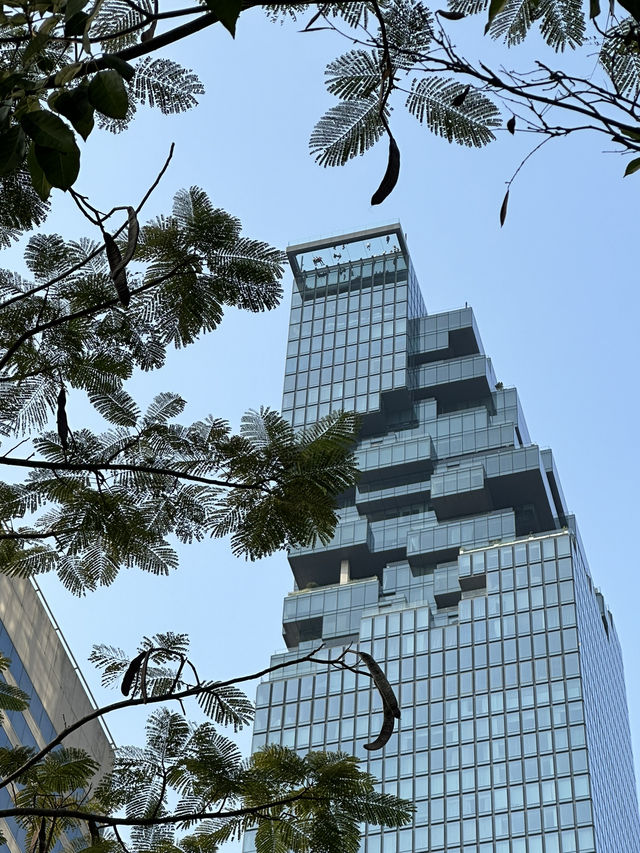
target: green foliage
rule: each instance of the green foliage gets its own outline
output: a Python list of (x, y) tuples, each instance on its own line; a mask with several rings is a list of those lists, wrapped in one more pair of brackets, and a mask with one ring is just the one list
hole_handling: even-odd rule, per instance
[(603, 40), (599, 57), (600, 62), (607, 72), (611, 80), (622, 95), (637, 99), (640, 94), (640, 49), (638, 43), (637, 30), (638, 24), (631, 18), (627, 18), (609, 30)]
[[(6, 197), (0, 207), (0, 245), (42, 221), (43, 206), (53, 186), (67, 191), (74, 185), (80, 170), (80, 150), (76, 142), (76, 133), (86, 140), (95, 126), (94, 111), (100, 126), (120, 130), (131, 120), (139, 103), (160, 108), (164, 113), (181, 112), (194, 106), (204, 87), (195, 75), (170, 60), (146, 56), (133, 67), (118, 52), (153, 36), (158, 8), (146, 0), (137, 5), (113, 0), (88, 5), (80, 0), (56, 0), (46, 5), (12, 0), (13, 15), (0, 14), (0, 197)], [(6, 207), (16, 209), (9, 215)]]
[[(0, 725), (2, 721), (2, 711), (21, 711), (28, 707), (29, 701), (29, 696), (25, 692), (15, 685), (10, 683), (5, 679), (4, 674), (9, 668), (10, 664), (10, 660), (0, 655), (0, 671), (3, 675), (0, 679)], [(3, 772), (0, 766), (0, 774)]]
[[(8, 785), (13, 805), (0, 811), (3, 817), (14, 816), (26, 830), (29, 847), (47, 853), (71, 830), (75, 835), (72, 850), (111, 851), (124, 840), (131, 853), (215, 853), (219, 845), (254, 830), (256, 850), (278, 850), (289, 853), (358, 853), (363, 823), (397, 828), (411, 822), (414, 807), (402, 798), (376, 791), (375, 779), (360, 769), (358, 760), (342, 753), (310, 753), (305, 756), (285, 747), (269, 745), (245, 761), (236, 745), (218, 726), (233, 726), (235, 731), (253, 721), (253, 706), (233, 682), (201, 681), (189, 657), (189, 641), (185, 635), (167, 632), (144, 638), (132, 659), (121, 650), (107, 645), (95, 646), (90, 659), (103, 671), (103, 684), (121, 687), (131, 705), (171, 700), (180, 702), (181, 712), (160, 706), (147, 718), (145, 745), (117, 748), (112, 768), (102, 768), (82, 749), (49, 745), (39, 753), (31, 747), (0, 748), (0, 788)], [(399, 717), (395, 696), (384, 674), (370, 656), (360, 653), (388, 711)], [(186, 720), (183, 702), (195, 698), (209, 720), (197, 725)], [(344, 658), (358, 653), (346, 651), (332, 662), (334, 667), (354, 669)], [(300, 659), (321, 667), (326, 664), (311, 653)], [(0, 670), (9, 663), (0, 659)]]
[(326, 83), (328, 91), (333, 95), (344, 100), (358, 100), (372, 96), (380, 86), (382, 78), (379, 55), (372, 51), (366, 51), (359, 49), (350, 51), (328, 64), (325, 74), (327, 78)]
[(493, 15), (489, 12), (489, 34), (495, 38), (501, 38), (510, 46), (518, 44), (525, 38), (534, 22), (539, 22), (541, 35), (554, 50), (561, 51), (567, 47), (575, 48), (583, 43), (585, 32), (585, 24), (581, 1), (577, 0), (516, 0), (507, 0), (499, 5), (499, 10)]
[[(55, 470), (34, 470), (26, 483), (5, 488), (17, 517), (35, 506), (43, 509), (34, 523), (15, 529), (11, 538), (0, 539), (0, 556), (5, 574), (24, 576), (55, 569), (63, 582), (75, 594), (112, 582), (121, 566), (136, 567), (154, 574), (165, 574), (177, 566), (177, 557), (166, 537), (171, 533), (184, 542), (200, 539), (208, 532), (216, 536), (231, 534), (234, 552), (254, 559), (284, 546), (330, 539), (335, 525), (334, 495), (355, 481), (355, 469), (350, 449), (356, 424), (350, 415), (331, 415), (322, 422), (316, 437), (294, 435), (282, 418), (266, 410), (260, 417), (271, 427), (268, 443), (257, 443), (243, 431), (234, 437), (225, 423), (211, 419), (186, 427), (164, 422), (183, 402), (174, 395), (159, 396), (133, 429), (122, 426), (100, 435), (85, 429), (75, 431), (72, 448), (66, 455), (55, 433), (46, 433), (33, 444)], [(122, 423), (130, 410), (106, 396), (91, 398), (110, 419)], [(67, 464), (77, 465), (80, 470), (64, 473)], [(226, 488), (226, 483), (239, 484), (238, 488)], [(120, 463), (124, 470), (110, 470)], [(43, 541), (30, 545), (33, 537)]]
[[(380, 118), (379, 101), (375, 94), (367, 98), (351, 98), (330, 108), (317, 124), (310, 138), (311, 153), (319, 164), (325, 166), (340, 166), (345, 164), (349, 159), (362, 154), (375, 144), (384, 133), (384, 126)], [(385, 110), (385, 117), (389, 116), (389, 111)]]
[(204, 87), (196, 75), (171, 60), (159, 58), (153, 59), (147, 57), (137, 64), (133, 85), (135, 100), (141, 104), (159, 108), (163, 114), (181, 113), (198, 105), (197, 96), (204, 93)]
[[(5, 526), (0, 532), (0, 567), (9, 575), (23, 577), (53, 570), (75, 595), (111, 583), (123, 566), (162, 575), (178, 566), (171, 535), (186, 543), (211, 535), (231, 535), (234, 553), (255, 559), (283, 547), (329, 541), (336, 523), (334, 497), (355, 483), (356, 472), (352, 451), (357, 424), (352, 414), (334, 413), (308, 432), (296, 433), (277, 413), (266, 410), (247, 413), (236, 436), (225, 421), (211, 417), (189, 425), (176, 423), (186, 404), (178, 394), (160, 393), (144, 413), (123, 386), (135, 368), (150, 370), (163, 365), (168, 347), (183, 348), (219, 325), (226, 305), (257, 312), (275, 307), (280, 299), (281, 252), (241, 235), (240, 221), (214, 206), (202, 190), (195, 188), (177, 193), (171, 213), (138, 229), (135, 212), (130, 208), (128, 250), (123, 247), (123, 266), (135, 250), (134, 267), (127, 270), (129, 298), (124, 306), (101, 247), (88, 241), (67, 242), (57, 235), (36, 235), (26, 244), (25, 261), (35, 280), (30, 282), (8, 272), (0, 272), (0, 434), (30, 439), (35, 455), (16, 459), (11, 453), (0, 456), (0, 466), (17, 466), (30, 473), (25, 481), (3, 484)], [(82, 392), (109, 428), (101, 433), (67, 421), (66, 393)], [(39, 124), (43, 142), (56, 143), (61, 121), (51, 114), (29, 119)], [(52, 415), (57, 417), (58, 433), (46, 431)]]
[[(246, 763), (234, 743), (218, 732), (212, 724), (190, 725), (181, 714), (163, 709), (152, 714), (147, 725), (147, 744), (143, 750), (133, 747), (118, 750), (112, 774), (102, 783), (99, 794), (114, 807), (123, 806), (129, 819), (161, 818), (171, 813), (182, 818), (181, 828), (190, 834), (176, 838), (171, 827), (136, 827), (132, 833), (133, 850), (161, 850), (163, 844), (174, 844), (178, 850), (215, 850), (219, 844), (238, 838), (244, 832), (255, 829), (256, 851), (356, 853), (359, 848), (362, 822), (392, 827), (404, 825), (412, 818), (412, 806), (392, 795), (375, 792), (373, 778), (358, 768), (358, 760), (341, 753), (311, 753), (303, 757), (288, 748), (271, 745), (255, 753)], [(169, 801), (175, 801), (170, 813)]]
[[(549, 139), (586, 129), (598, 131), (630, 153), (640, 152), (640, 130), (637, 126), (637, 101), (640, 90), (640, 6), (636, 0), (620, 0), (620, 5), (631, 17), (619, 19), (617, 6), (611, 5), (610, 29), (597, 28), (589, 43), (598, 45), (600, 62), (610, 78), (603, 85), (594, 78), (590, 54), (585, 55), (589, 67), (581, 74), (552, 70), (544, 54), (531, 71), (510, 71), (498, 60), (469, 61), (457, 44), (456, 23), (466, 16), (487, 14), (485, 33), (511, 47), (520, 44), (537, 25), (543, 40), (554, 52), (580, 48), (587, 40), (585, 12), (580, 0), (448, 0), (448, 9), (429, 10), (420, 0), (386, 0), (377, 4), (362, 2), (357, 15), (351, 5), (328, 4), (315, 13), (310, 6), (307, 30), (331, 29), (358, 45), (329, 63), (325, 71), (328, 91), (340, 100), (318, 122), (310, 138), (311, 153), (322, 166), (340, 166), (371, 148), (385, 134), (389, 139), (389, 166), (380, 188), (372, 197), (372, 205), (382, 202), (393, 188), (399, 173), (400, 151), (390, 125), (390, 112), (403, 92), (407, 109), (426, 128), (450, 141), (478, 148), (495, 139), (493, 129), (501, 124), (496, 98), (510, 111), (520, 110), (517, 130), (541, 133)], [(304, 7), (271, 6), (269, 17), (300, 16)], [(600, 16), (599, 0), (589, 0), (589, 18)], [(517, 131), (510, 118), (506, 125), (511, 135)], [(493, 61), (502, 71), (494, 71)]]
[[(103, 802), (90, 789), (99, 766), (83, 749), (60, 747), (44, 757), (33, 766), (18, 775), (15, 785), (11, 785), (11, 793), (16, 809), (16, 820), (26, 831), (26, 850), (37, 849), (47, 853), (61, 840), (66, 840), (66, 831), (86, 828), (86, 824), (65, 812), (103, 813)], [(32, 758), (35, 751), (24, 747), (11, 749), (0, 748), (0, 772), (5, 775), (19, 771), (28, 759)], [(55, 817), (40, 816), (37, 812), (41, 809), (57, 813)]]
[[(635, 126), (634, 104), (638, 91), (638, 52), (640, 17), (639, 0), (617, 0), (629, 17), (620, 17), (614, 3), (607, 31), (598, 26), (594, 39), (611, 86), (593, 82), (590, 70), (575, 76), (555, 72), (542, 61), (531, 72), (496, 74), (483, 62), (472, 63), (457, 49), (454, 26), (461, 16), (487, 15), (485, 33), (510, 47), (520, 43), (536, 28), (554, 52), (581, 47), (587, 36), (582, 0), (448, 0), (448, 9), (430, 10), (422, 0), (363, 2), (269, 5), (266, 11), (271, 20), (308, 18), (304, 32), (331, 28), (357, 45), (327, 65), (327, 88), (340, 100), (321, 117), (310, 137), (310, 151), (321, 166), (343, 165), (369, 149), (387, 133), (393, 150), (393, 176), (384, 192), (374, 193), (372, 203), (381, 203), (394, 184), (401, 154), (388, 123), (395, 102), (403, 100), (427, 128), (451, 141), (478, 147), (492, 140), (499, 113), (490, 99), (498, 98), (511, 110), (515, 101), (530, 118), (526, 129), (554, 136), (594, 127), (633, 153), (640, 148), (625, 129)], [(0, 17), (0, 189), (21, 213), (0, 224), (0, 245), (42, 219), (43, 207), (53, 187), (71, 189), (80, 170), (79, 147), (69, 142), (78, 134), (85, 140), (96, 126), (118, 132), (127, 127), (141, 104), (157, 107), (167, 115), (194, 107), (203, 88), (195, 73), (156, 53), (166, 44), (216, 23), (233, 34), (244, 5), (238, 0), (203, 0), (202, 7), (164, 8), (148, 0), (133, 4), (122, 0), (101, 0), (93, 5), (77, 0), (55, 0), (47, 6), (12, 0), (13, 14)], [(55, 111), (68, 131), (66, 147), (43, 145), (32, 114)], [(550, 106), (566, 117), (557, 129), (541, 118), (541, 111)], [(445, 97), (459, 85), (472, 93), (459, 107)], [(589, 18), (601, 15), (599, 0), (589, 0)], [(189, 24), (174, 25), (171, 19), (194, 15)], [(170, 33), (156, 34), (157, 25), (173, 27)], [(413, 79), (410, 92), (404, 84), (406, 75)], [(593, 122), (576, 123), (579, 114)]]
[(391, 61), (394, 69), (411, 70), (429, 48), (432, 42), (433, 34), (433, 18), (429, 9), (420, 0), (389, 0), (384, 5), (384, 17), (386, 36), (389, 48)]
[[(398, 75), (418, 70), (423, 56), (428, 53), (434, 34), (433, 18), (427, 7), (418, 0), (390, 0), (383, 5), (384, 33), (380, 22), (375, 50), (354, 49), (344, 54), (326, 66), (326, 84), (329, 92), (342, 100), (320, 119), (311, 136), (310, 148), (318, 163), (324, 166), (343, 165), (351, 158), (362, 154), (376, 143), (384, 133), (390, 117), (389, 97), (398, 86)], [(414, 78), (405, 104), (409, 112), (434, 133), (461, 144), (479, 147), (494, 139), (491, 128), (500, 124), (499, 112), (491, 100), (479, 91), (471, 91), (461, 83), (438, 76)], [(376, 192), (371, 203), (380, 201)]]
[(33, 226), (42, 225), (49, 209), (48, 203), (42, 200), (32, 184), (31, 176), (26, 169), (20, 168), (0, 180), (0, 248), (6, 248), (26, 230)]
[(139, 42), (142, 28), (145, 24), (145, 16), (153, 13), (153, 3), (149, 0), (142, 0), (134, 6), (130, 5), (126, 0), (105, 0), (100, 6), (94, 21), (92, 30), (95, 36), (101, 38), (100, 45), (104, 51), (114, 53), (128, 46)]
[(334, 413), (322, 418), (313, 428), (297, 433), (277, 414), (267, 409), (249, 413), (243, 419), (240, 435), (231, 439), (228, 448), (229, 476), (233, 478), (266, 478), (270, 484), (267, 495), (256, 489), (247, 494), (238, 490), (229, 492), (219, 514), (210, 524), (214, 536), (231, 535), (232, 551), (238, 555), (245, 554), (256, 560), (274, 551), (280, 541), (290, 546), (305, 542), (311, 545), (319, 541), (325, 544), (331, 539), (337, 520), (333, 496), (351, 487), (356, 481), (357, 471), (351, 450), (357, 430), (357, 419), (350, 413)]

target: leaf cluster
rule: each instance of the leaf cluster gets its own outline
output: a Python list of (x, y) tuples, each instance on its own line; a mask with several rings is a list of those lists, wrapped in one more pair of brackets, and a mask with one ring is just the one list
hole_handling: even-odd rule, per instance
[[(113, 581), (120, 567), (136, 567), (154, 574), (166, 574), (178, 564), (177, 556), (167, 537), (172, 534), (185, 543), (205, 537), (231, 535), (234, 553), (255, 559), (284, 546), (330, 540), (336, 523), (334, 496), (355, 483), (356, 469), (351, 449), (356, 427), (354, 417), (345, 413), (327, 416), (314, 430), (297, 436), (280, 416), (268, 410), (248, 415), (239, 435), (232, 434), (227, 423), (211, 418), (186, 426), (165, 422), (185, 404), (176, 394), (159, 395), (133, 427), (120, 426), (100, 435), (85, 429), (76, 431), (68, 454), (54, 433), (46, 433), (33, 444), (52, 469), (32, 471), (25, 483), (2, 485), (7, 499), (4, 510), (10, 530), (0, 535), (0, 558), (5, 574), (24, 577), (50, 570), (57, 571), (64, 585), (77, 595)], [(124, 392), (93, 398), (106, 417), (122, 422), (134, 405)], [(267, 437), (258, 441), (247, 425), (266, 424)], [(17, 518), (30, 514), (30, 523), (18, 527)]]
[(8, 216), (6, 205), (0, 206), (0, 245), (23, 231), (41, 222), (52, 187), (68, 191), (76, 181), (80, 168), (80, 149), (78, 137), (86, 141), (96, 123), (115, 131), (121, 129), (132, 119), (138, 105), (157, 107), (165, 114), (180, 112), (194, 107), (204, 88), (195, 74), (169, 59), (147, 56), (132, 65), (117, 53), (128, 45), (140, 44), (155, 26), (157, 10), (150, 2), (131, 3), (120, 0), (58, 0), (46, 3), (11, 0), (0, 9), (0, 197), (5, 196), (14, 212)]
[(433, 15), (421, 0), (388, 0), (376, 8), (368, 4), (361, 4), (369, 9), (368, 20), (377, 20), (377, 30), (369, 32), (361, 19), (347, 21), (361, 37), (372, 42), (374, 49), (356, 48), (348, 51), (329, 63), (326, 69), (326, 84), (329, 92), (340, 99), (317, 123), (310, 140), (311, 153), (321, 166), (344, 165), (349, 159), (362, 154), (374, 145), (389, 128), (390, 115), (395, 93), (403, 93), (405, 107), (417, 120), (435, 134), (464, 145), (481, 147), (494, 139), (492, 128), (500, 124), (499, 111), (489, 98), (480, 91), (443, 77), (415, 77), (422, 71), (421, 62), (431, 49), (435, 31)]
[(101, 769), (96, 761), (82, 749), (70, 747), (59, 747), (33, 763), (38, 751), (32, 747), (21, 746), (12, 748), (0, 747), (0, 778), (14, 777), (8, 788), (18, 824), (26, 831), (26, 850), (37, 850), (46, 853), (62, 843), (68, 844), (71, 837), (75, 837), (77, 850), (85, 849), (86, 843), (82, 835), (78, 835), (78, 827), (87, 827), (74, 816), (78, 813), (104, 813), (106, 803), (93, 783)]
[(220, 844), (238, 839), (246, 832), (254, 829), (256, 852), (278, 850), (296, 853), (358, 853), (362, 823), (396, 827), (411, 821), (413, 806), (395, 796), (376, 792), (373, 778), (359, 768), (357, 759), (341, 753), (310, 753), (302, 757), (290, 749), (270, 744), (254, 754), (249, 761), (243, 760), (235, 744), (217, 731), (212, 723), (190, 724), (182, 714), (164, 709), (154, 712), (148, 720), (146, 746), (119, 748), (112, 773), (99, 785), (96, 797), (112, 809), (123, 808), (129, 822), (137, 822), (131, 833), (132, 851), (173, 849), (179, 851), (216, 850)]
[[(309, 20), (303, 32), (328, 29), (348, 38), (355, 46), (329, 63), (325, 72), (328, 91), (340, 100), (319, 119), (310, 137), (310, 152), (321, 166), (340, 166), (367, 151), (385, 135), (389, 137), (388, 167), (379, 189), (372, 195), (372, 205), (382, 202), (394, 188), (400, 171), (400, 150), (391, 130), (391, 111), (403, 96), (405, 108), (427, 129), (448, 141), (479, 148), (494, 140), (502, 121), (496, 99), (515, 114), (508, 117), (504, 128), (513, 134), (519, 131), (537, 132), (550, 139), (585, 130), (600, 132), (629, 152), (640, 152), (640, 129), (637, 123), (640, 86), (640, 4), (635, 0), (619, 0), (619, 7), (612, 3), (604, 31), (597, 23), (589, 43), (598, 45), (598, 71), (606, 73), (604, 85), (590, 66), (583, 74), (555, 71), (541, 60), (529, 71), (492, 70), (486, 63), (468, 60), (457, 45), (456, 23), (465, 17), (485, 16), (485, 34), (513, 48), (537, 29), (545, 44), (555, 52), (579, 48), (587, 42), (587, 18), (596, 19), (601, 15), (600, 0), (590, 0), (587, 10), (582, 0), (448, 0), (447, 8), (430, 9), (420, 0), (385, 0), (358, 4), (327, 4), (319, 10), (307, 4)], [(283, 5), (269, 8), (270, 17), (285, 17), (293, 12)], [(639, 170), (640, 156), (628, 163), (625, 176)], [(301, 16), (305, 8), (297, 5), (292, 14)], [(561, 118), (556, 125), (550, 117), (552, 111)], [(504, 203), (500, 219), (504, 223)]]
[[(136, 367), (146, 371), (163, 365), (168, 347), (182, 348), (219, 325), (226, 305), (257, 312), (274, 308), (280, 299), (281, 252), (242, 235), (239, 220), (214, 207), (203, 190), (193, 188), (177, 193), (171, 212), (139, 228), (130, 213), (129, 236), (135, 224), (135, 246), (115, 250), (122, 263), (136, 250), (125, 288), (114, 270), (113, 247), (107, 264), (103, 247), (86, 240), (67, 242), (57, 235), (31, 237), (24, 255), (34, 280), (28, 281), (4, 270), (0, 276), (0, 434), (29, 441), (35, 454), (16, 459), (11, 450), (0, 456), (0, 465), (29, 471), (26, 481), (0, 483), (0, 565), (6, 574), (23, 577), (55, 569), (65, 585), (76, 594), (112, 582), (121, 567), (136, 567), (154, 574), (166, 574), (178, 564), (171, 536), (183, 542), (231, 534), (234, 552), (255, 559), (283, 547), (329, 541), (336, 523), (334, 497), (355, 484), (356, 470), (352, 452), (357, 426), (354, 416), (335, 412), (310, 430), (298, 434), (276, 413), (266, 409), (246, 414), (238, 435), (220, 418), (209, 417), (191, 424), (176, 423), (186, 404), (179, 394), (160, 393), (144, 413), (123, 386)], [(67, 392), (82, 392), (110, 428), (100, 433), (69, 421), (66, 408)], [(46, 430), (53, 414), (57, 419), (57, 433)]]

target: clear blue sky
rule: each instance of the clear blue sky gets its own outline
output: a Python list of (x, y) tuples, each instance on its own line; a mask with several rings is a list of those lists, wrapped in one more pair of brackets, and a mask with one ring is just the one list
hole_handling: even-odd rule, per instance
[[(486, 350), (501, 382), (518, 387), (533, 441), (553, 448), (568, 504), (577, 516), (594, 578), (612, 610), (624, 652), (636, 761), (640, 755), (639, 583), (635, 550), (640, 462), (635, 426), (640, 419), (637, 389), (638, 335), (637, 203), (640, 175), (623, 180), (624, 160), (604, 153), (599, 138), (568, 139), (546, 146), (527, 165), (513, 187), (506, 226), (500, 230), (497, 218), (505, 183), (536, 139), (499, 133), (498, 142), (480, 152), (447, 145), (398, 112), (393, 115), (403, 159), (398, 189), (378, 210), (368, 202), (385, 168), (386, 142), (346, 168), (327, 171), (316, 166), (306, 150), (313, 123), (332, 102), (323, 87), (323, 65), (344, 48), (319, 33), (300, 35), (295, 28), (269, 25), (258, 10), (242, 15), (235, 43), (220, 27), (202, 33), (172, 54), (200, 74), (208, 92), (194, 112), (173, 118), (142, 110), (130, 131), (118, 137), (95, 133), (84, 147), (81, 189), (100, 207), (137, 203), (175, 140), (177, 149), (170, 170), (149, 205), (150, 215), (167, 209), (174, 190), (196, 183), (206, 189), (216, 204), (241, 217), (246, 234), (279, 246), (401, 219), (429, 311), (449, 310), (468, 303), (474, 308)], [(84, 662), (95, 640), (132, 648), (142, 635), (169, 629), (190, 632), (200, 671), (208, 677), (227, 677), (263, 667), (273, 651), (281, 647), (281, 602), (293, 584), (284, 554), (253, 564), (234, 559), (225, 543), (208, 542), (182, 550), (182, 567), (168, 580), (125, 573), (113, 587), (77, 601), (66, 594), (53, 577), (42, 580), (48, 599), (79, 660)], [(177, 390), (190, 402), (184, 420), (212, 413), (237, 423), (246, 408), (280, 404), (290, 283), (287, 273), (283, 306), (266, 317), (229, 312), (219, 331), (172, 358), (164, 372), (137, 380), (134, 388), (147, 400), (158, 390)], [(88, 232), (61, 197), (45, 229), (76, 237)], [(133, 743), (141, 735), (123, 718), (109, 720), (117, 739)], [(523, 65), (523, 54), (505, 56), (505, 63)], [(0, 263), (6, 267), (15, 255), (11, 251)], [(98, 681), (87, 665), (85, 669), (92, 685)]]

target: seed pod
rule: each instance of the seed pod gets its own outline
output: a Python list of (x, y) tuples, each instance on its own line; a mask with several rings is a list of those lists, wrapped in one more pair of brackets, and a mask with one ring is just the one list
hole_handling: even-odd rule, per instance
[(131, 295), (128, 287), (125, 269), (122, 263), (122, 257), (118, 247), (115, 241), (111, 235), (106, 232), (103, 235), (112, 278), (120, 301), (125, 308), (129, 305)]
[(137, 245), (139, 234), (139, 224), (136, 212), (134, 208), (128, 206), (127, 210), (128, 214), (128, 228), (127, 245), (124, 256), (121, 260), (119, 266), (111, 273), (114, 275), (118, 274), (121, 269), (124, 270), (134, 255)]
[(121, 691), (123, 695), (127, 696), (132, 688), (134, 681), (147, 654), (145, 650), (135, 657), (130, 663), (123, 677), (121, 685)]
[(458, 107), (462, 106), (472, 86), (467, 85), (463, 91), (458, 95), (454, 98), (453, 98), (451, 103), (453, 107)]
[(371, 198), (371, 204), (376, 205), (381, 203), (385, 200), (395, 187), (399, 177), (400, 165), (400, 151), (393, 137), (389, 132), (389, 146), (388, 163), (386, 171), (378, 188)]
[(154, 37), (157, 21), (158, 20), (154, 20), (148, 29), (142, 32), (141, 37), (141, 42), (145, 42), (149, 41)]
[(63, 450), (66, 452), (68, 448), (68, 442), (69, 430), (66, 412), (66, 391), (62, 386), (57, 398), (57, 412), (56, 417), (58, 434)]
[(365, 652), (359, 651), (358, 654), (367, 667), (372, 677), (374, 683), (382, 699), (384, 709), (388, 709), (394, 718), (400, 718), (401, 714), (395, 694), (384, 673), (372, 656)]
[(515, 134), (516, 121), (515, 116), (513, 116), (507, 121), (506, 125), (508, 132), (513, 135)]
[(87, 821), (92, 845), (100, 843), (100, 837), (95, 820), (91, 819)]
[(371, 751), (382, 749), (389, 740), (393, 732), (395, 723), (395, 719), (392, 711), (385, 707), (384, 710), (383, 722), (381, 730), (375, 740), (368, 744), (364, 744), (364, 748)]
[(502, 203), (500, 210), (500, 226), (502, 227), (506, 219), (509, 197), (509, 190), (507, 190)]
[(457, 11), (443, 10), (437, 10), (436, 14), (445, 19), (455, 21), (460, 20), (466, 17), (465, 13)]

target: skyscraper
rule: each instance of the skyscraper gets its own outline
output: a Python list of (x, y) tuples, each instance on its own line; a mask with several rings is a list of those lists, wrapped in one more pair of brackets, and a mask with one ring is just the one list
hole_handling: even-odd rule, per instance
[[(11, 661), (10, 669), (4, 675), (7, 681), (21, 688), (32, 699), (26, 711), (5, 711), (3, 723), (0, 727), (0, 746), (7, 748), (23, 745), (40, 750), (67, 726), (93, 711), (95, 707), (87, 686), (70, 651), (37, 586), (29, 580), (16, 579), (0, 574), (0, 654)], [(64, 745), (83, 749), (93, 757), (104, 771), (110, 768), (113, 758), (113, 746), (107, 731), (98, 720), (94, 720), (65, 740)], [(0, 819), (0, 828), (8, 842), (0, 846), (1, 853), (24, 853), (26, 832), (14, 818)], [(9, 790), (3, 788), (0, 792), (0, 808), (9, 809), (13, 804)], [(76, 837), (79, 832), (69, 832), (68, 838)], [(55, 850), (62, 850), (64, 846), (58, 841)]]
[[(330, 545), (290, 551), (295, 590), (285, 599), (283, 629), (288, 652), (274, 656), (273, 663), (293, 659), (321, 642), (333, 648), (357, 643), (381, 664), (403, 708), (399, 726), (382, 753), (367, 753), (363, 746), (381, 730), (381, 703), (367, 678), (305, 664), (273, 674), (258, 690), (253, 748), (276, 742), (304, 751), (311, 748), (355, 752), (387, 790), (416, 802), (414, 825), (397, 831), (366, 830), (362, 850), (371, 853), (639, 853), (640, 831), (620, 647), (611, 615), (591, 576), (574, 517), (568, 512), (552, 454), (531, 442), (516, 390), (497, 382), (470, 307), (434, 315), (427, 314), (400, 225), (290, 247), (288, 252), (294, 278), (283, 410), (295, 427), (304, 427), (333, 409), (354, 409), (362, 415), (362, 429), (357, 449), (361, 478), (356, 490), (341, 497), (339, 526)], [(252, 851), (251, 834), (245, 838), (245, 851)]]

